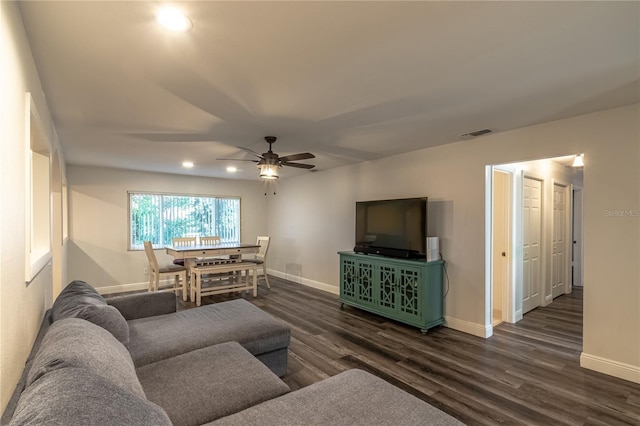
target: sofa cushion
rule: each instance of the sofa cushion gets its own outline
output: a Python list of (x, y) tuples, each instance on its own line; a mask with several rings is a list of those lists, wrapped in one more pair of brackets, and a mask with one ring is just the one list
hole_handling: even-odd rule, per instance
[(288, 347), (290, 336), (290, 329), (282, 322), (243, 299), (238, 299), (153, 317), (129, 320), (130, 338), (129, 350), (136, 367), (142, 366), (198, 349), (226, 342), (237, 341), (254, 356)]
[(33, 361), (26, 380), (27, 387), (51, 371), (71, 367), (84, 368), (142, 397), (145, 395), (137, 376), (132, 360), (126, 348), (107, 331), (100, 327), (87, 321), (76, 318), (68, 318), (56, 322), (50, 326)]
[(106, 302), (117, 309), (127, 321), (135, 319), (167, 314), (176, 312), (176, 295), (172, 292), (145, 292), (141, 293), (114, 296), (105, 298)]
[(425, 425), (464, 426), (461, 422), (427, 403), (375, 376), (361, 370), (353, 369), (274, 399), (213, 422), (207, 425), (261, 425), (295, 426), (302, 425), (387, 425), (391, 426), (402, 425)]
[(125, 319), (115, 307), (108, 305), (103, 297), (90, 285), (83, 281), (75, 280), (70, 283), (58, 296), (52, 307), (52, 317), (54, 322), (66, 318), (79, 318), (84, 319), (104, 328), (110, 332), (125, 345), (129, 345), (129, 328)]
[(263, 364), (236, 342), (229, 342), (197, 350), (138, 368), (137, 373), (148, 399), (162, 407), (176, 426), (199, 425), (228, 415), (289, 392), (289, 387)]
[(128, 425), (151, 426), (172, 425), (163, 409), (144, 398), (84, 368), (63, 368), (44, 375), (25, 389), (21, 396), (10, 424), (11, 426), (26, 425), (78, 425), (97, 426)]

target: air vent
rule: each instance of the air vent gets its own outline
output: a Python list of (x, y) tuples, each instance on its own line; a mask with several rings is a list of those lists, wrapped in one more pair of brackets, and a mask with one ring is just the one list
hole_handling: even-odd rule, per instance
[(471, 138), (480, 136), (491, 133), (494, 131), (490, 129), (482, 129), (463, 134), (459, 136), (462, 138)]

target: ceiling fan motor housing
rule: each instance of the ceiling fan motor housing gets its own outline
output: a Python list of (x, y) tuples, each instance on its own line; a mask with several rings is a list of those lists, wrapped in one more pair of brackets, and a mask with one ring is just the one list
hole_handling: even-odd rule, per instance
[(274, 136), (265, 136), (264, 139), (269, 144), (269, 148), (268, 152), (262, 154), (261, 160), (257, 163), (258, 167), (265, 164), (268, 165), (275, 165), (282, 168), (282, 163), (279, 158), (277, 154), (272, 152), (272, 148), (271, 145), (278, 139)]

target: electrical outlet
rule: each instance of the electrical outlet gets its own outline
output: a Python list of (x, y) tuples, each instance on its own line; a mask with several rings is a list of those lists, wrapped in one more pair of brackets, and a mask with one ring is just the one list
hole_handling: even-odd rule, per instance
[(148, 267), (144, 267), (146, 268), (143, 268), (143, 271), (144, 275), (148, 275), (149, 271), (148, 272)]

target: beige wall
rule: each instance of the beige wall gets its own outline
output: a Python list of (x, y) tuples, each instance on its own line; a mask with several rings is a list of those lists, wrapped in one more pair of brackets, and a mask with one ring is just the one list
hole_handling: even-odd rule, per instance
[[(242, 181), (130, 171), (108, 168), (69, 166), (67, 171), (70, 211), (70, 229), (68, 249), (68, 280), (80, 279), (88, 282), (104, 293), (134, 290), (147, 288), (148, 278), (142, 270), (149, 265), (144, 251), (128, 251), (128, 191), (138, 191), (204, 195), (241, 196), (241, 237), (243, 242), (255, 242), (256, 236), (267, 232), (267, 202), (261, 181)], [(169, 263), (173, 260), (161, 250), (155, 250), (159, 263)]]
[[(26, 162), (26, 150), (28, 146), (25, 129), (25, 92), (30, 92), (42, 122), (42, 127), (54, 157), (62, 159), (50, 116), (16, 3), (4, 1), (0, 3), (0, 55), (2, 63), (0, 67), (0, 263), (0, 410), (4, 410), (19, 379), (46, 309), (52, 305), (52, 264), (47, 265), (27, 287), (25, 283), (25, 224), (29, 215), (25, 208)], [(59, 238), (52, 250), (59, 254), (55, 273), (62, 277), (65, 273), (62, 242)], [(60, 231), (59, 211), (54, 211), (52, 230), (54, 234)], [(64, 178), (64, 163), (57, 170)]]
[(446, 261), (451, 284), (445, 307), (446, 322), (452, 327), (480, 335), (484, 332), (488, 320), (485, 310), (485, 165), (548, 158), (583, 152), (585, 156), (584, 181), (584, 218), (585, 308), (584, 353), (596, 360), (588, 366), (601, 371), (612, 365), (607, 373), (640, 379), (640, 321), (639, 218), (631, 216), (616, 218), (605, 215), (605, 211), (615, 209), (637, 211), (640, 207), (639, 105), (634, 105), (465, 141), (281, 181), (278, 196), (269, 199), (269, 232), (274, 238), (270, 250), (268, 266), (276, 274), (337, 293), (339, 274), (337, 250), (352, 250), (354, 239), (354, 203), (358, 200), (423, 196), (429, 196), (429, 234), (441, 237), (441, 250)]

